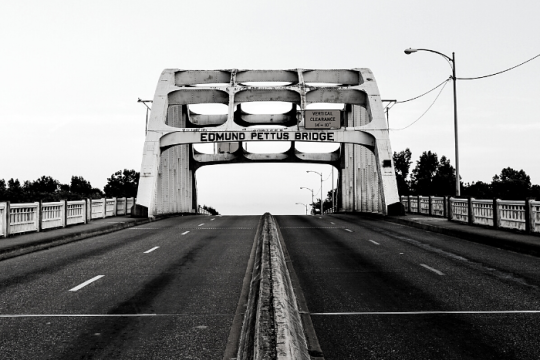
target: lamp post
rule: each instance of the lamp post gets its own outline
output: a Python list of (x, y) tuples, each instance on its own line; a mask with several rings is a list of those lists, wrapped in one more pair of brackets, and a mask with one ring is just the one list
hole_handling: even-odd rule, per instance
[(457, 103), (456, 76), (455, 54), (456, 53), (452, 52), (452, 58), (444, 54), (434, 50), (426, 49), (416, 49), (410, 48), (403, 51), (408, 55), (414, 53), (418, 51), (425, 51), (434, 53), (439, 55), (443, 57), (450, 62), (452, 70), (453, 90), (454, 114), (454, 124), (455, 146), (456, 175), (456, 180), (455, 189), (456, 197), (460, 197), (460, 187), (459, 164), (458, 135)]
[(322, 177), (322, 173), (321, 173), (314, 171), (306, 171), (307, 173), (311, 172), (315, 173), (319, 175), (321, 180), (321, 186), (320, 190), (321, 196), (320, 213), (322, 217), (323, 214), (323, 197), (322, 184), (323, 182)]
[(312, 197), (312, 205), (314, 201), (314, 193), (313, 189), (305, 187), (300, 187), (300, 189), (306, 189), (310, 191), (311, 191)]
[(308, 213), (308, 209), (307, 211), (308, 206), (306, 204), (302, 203), (295, 203), (298, 205), (304, 205), (305, 207), (306, 216)]

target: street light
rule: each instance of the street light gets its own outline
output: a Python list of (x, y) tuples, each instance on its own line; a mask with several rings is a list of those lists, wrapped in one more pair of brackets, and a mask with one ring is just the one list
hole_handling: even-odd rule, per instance
[(306, 171), (307, 173), (311, 172), (315, 173), (319, 175), (321, 180), (321, 190), (320, 188), (321, 197), (320, 214), (323, 215), (323, 197), (322, 184), (323, 182), (322, 177), (322, 173), (321, 173), (314, 171)]
[(313, 189), (305, 187), (300, 187), (300, 189), (306, 189), (311, 191), (312, 195), (312, 205), (314, 202), (314, 193)]
[(420, 51), (425, 51), (434, 53), (439, 55), (443, 57), (448, 60), (451, 65), (452, 71), (453, 89), (454, 111), (454, 124), (455, 146), (456, 175), (456, 192), (456, 197), (460, 197), (460, 187), (459, 164), (458, 136), (457, 102), (456, 80), (456, 73), (455, 54), (456, 53), (452, 52), (452, 58), (440, 52), (428, 49), (416, 49), (410, 48), (403, 51), (408, 55)]
[(306, 204), (302, 203), (295, 203), (298, 205), (304, 205), (305, 207), (306, 216), (308, 213), (308, 209), (307, 211), (308, 207)]

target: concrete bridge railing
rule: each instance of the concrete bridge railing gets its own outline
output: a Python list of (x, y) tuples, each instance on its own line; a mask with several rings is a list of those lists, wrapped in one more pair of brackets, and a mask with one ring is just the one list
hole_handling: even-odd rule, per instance
[(432, 216), (446, 217), (450, 220), (476, 225), (491, 226), (495, 228), (520, 230), (529, 233), (540, 233), (540, 201), (530, 200), (513, 200), (461, 198), (426, 196), (401, 196), (401, 200), (406, 212), (422, 214)]
[(94, 219), (131, 214), (131, 210), (136, 200), (135, 198), (110, 198), (108, 199), (89, 199), (74, 201), (65, 201), (42, 203), (43, 202), (23, 203), (14, 203), (6, 202), (0, 203), (0, 237), (6, 237), (12, 234), (28, 232), (37, 232), (48, 229), (65, 227), (70, 225), (81, 224), (85, 224)]

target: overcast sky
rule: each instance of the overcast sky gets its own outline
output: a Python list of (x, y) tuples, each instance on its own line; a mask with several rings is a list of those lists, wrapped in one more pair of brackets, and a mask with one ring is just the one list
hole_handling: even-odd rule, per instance
[[(406, 100), (429, 90), (452, 74), (443, 57), (427, 52), (405, 55), (403, 50), (409, 47), (433, 49), (448, 55), (455, 51), (457, 77), (474, 77), (492, 73), (514, 66), (540, 53), (540, 1), (518, 0), (511, 2), (498, 0), (410, 1), (361, 1), (357, 0), (309, 1), (280, 0), (264, 1), (59, 1), (4, 1), (0, 9), (0, 179), (34, 180), (45, 174), (68, 184), (72, 175), (82, 176), (94, 186), (102, 189), (111, 173), (126, 168), (140, 171), (145, 125), (145, 109), (136, 98), (152, 99), (160, 72), (165, 68), (196, 69), (371, 68), (383, 99)], [(525, 170), (534, 184), (540, 184), (539, 137), (540, 62), (539, 58), (512, 71), (486, 79), (458, 82), (460, 169), (463, 182), (488, 181), (506, 167)], [(298, 187), (305, 186), (319, 191), (320, 177), (306, 170), (322, 171), (325, 178), (331, 175), (329, 165), (246, 164), (205, 167), (197, 173), (200, 204), (211, 205), (224, 214), (302, 214), (306, 209), (294, 203), (310, 203), (311, 193)], [(447, 156), (455, 166), (451, 82), (422, 119), (406, 129), (391, 131), (392, 151), (410, 148), (415, 162), (424, 150)], [(390, 111), (390, 126), (395, 129), (404, 128), (419, 118), (437, 97), (437, 91), (418, 100), (394, 106)], [(330, 189), (330, 179), (324, 183), (324, 194)]]

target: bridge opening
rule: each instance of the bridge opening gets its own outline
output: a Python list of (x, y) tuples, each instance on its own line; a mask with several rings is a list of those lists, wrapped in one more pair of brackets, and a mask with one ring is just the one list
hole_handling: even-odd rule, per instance
[(277, 81), (273, 82), (244, 82), (240, 84), (243, 85), (253, 87), (267, 87), (271, 86), (276, 87), (282, 87), (287, 86), (292, 84), (292, 82), (282, 82)]
[(228, 115), (228, 105), (224, 104), (216, 103), (206, 103), (204, 104), (189, 104), (188, 107), (191, 112), (202, 115)]
[[(301, 215), (306, 213), (305, 205), (308, 205), (308, 214), (311, 209), (312, 195), (311, 191), (299, 188), (304, 187), (313, 189), (315, 201), (320, 198), (320, 177), (316, 174), (306, 172), (309, 171), (316, 171), (323, 174), (323, 198), (325, 198), (332, 187), (331, 166), (326, 164), (299, 164), (255, 163), (253, 164), (228, 164), (204, 166), (196, 171), (199, 204), (211, 206), (224, 215), (259, 215), (269, 212), (275, 215)], [(337, 183), (337, 170), (334, 168), (334, 189)]]
[(294, 104), (289, 102), (275, 101), (257, 101), (253, 102), (241, 103), (241, 109), (246, 112), (252, 114), (264, 114), (268, 115), (277, 114), (284, 114), (289, 112), (294, 108)]

